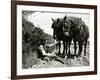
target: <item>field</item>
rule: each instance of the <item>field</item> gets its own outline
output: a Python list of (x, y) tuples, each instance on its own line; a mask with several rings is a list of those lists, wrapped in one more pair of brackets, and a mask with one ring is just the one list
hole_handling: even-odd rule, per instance
[[(48, 21), (49, 23), (46, 25), (46, 27), (48, 26), (47, 31), (48, 30), (46, 33), (45, 30), (46, 29), (45, 27), (44, 29), (45, 25), (44, 21), (42, 22), (43, 23), (37, 26), (35, 23), (36, 20), (39, 20), (37, 19), (32, 22), (33, 21), (28, 20), (28, 16), (31, 14), (36, 14), (33, 12), (27, 11), (23, 11), (22, 14), (23, 15), (22, 18), (22, 67), (23, 69), (36, 68), (42, 68), (57, 67), (73, 67), (78, 66), (76, 67), (85, 66), (89, 66), (90, 60), (89, 55), (90, 57), (89, 50), (89, 43), (87, 46), (86, 56), (83, 55), (83, 50), (82, 52), (82, 56), (80, 58), (76, 58), (74, 55), (74, 58), (66, 58), (68, 57), (63, 58), (56, 56), (58, 58), (52, 57), (54, 58), (50, 57), (46, 57), (43, 59), (42, 60), (40, 56), (40, 58), (38, 57), (39, 53), (40, 52), (31, 52), (35, 50), (38, 51), (38, 49), (41, 44), (46, 44), (44, 43), (51, 45), (49, 44), (54, 44), (55, 42), (53, 41), (55, 41), (52, 34), (48, 34), (50, 33), (48, 32), (53, 33), (52, 31), (51, 24), (49, 26), (47, 25), (50, 23), (51, 19), (50, 17), (50, 21)], [(48, 53), (55, 53), (53, 54), (57, 53), (56, 54), (58, 53), (58, 49), (56, 49), (55, 45), (50, 47), (47, 50)], [(74, 46), (75, 45), (71, 44), (71, 53), (73, 56), (74, 52)], [(61, 45), (61, 54), (63, 51), (63, 45)], [(41, 23), (42, 19), (41, 21), (36, 21), (39, 22)], [(78, 54), (78, 50), (77, 48), (77, 52)], [(40, 17), (38, 17), (39, 19), (40, 20)], [(34, 17), (32, 18), (34, 19)], [(50, 29), (48, 29), (49, 27)], [(49, 30), (51, 29), (51, 31)]]
[[(61, 57), (59, 57), (59, 60), (56, 60), (55, 58), (49, 58), (49, 57), (45, 57), (45, 59), (44, 60), (42, 60), (39, 58), (37, 59), (37, 63), (32, 66), (28, 68), (52, 68), (52, 67), (81, 67), (81, 66), (89, 66), (89, 45), (87, 46), (86, 56), (83, 55), (83, 51), (82, 51), (82, 56), (79, 58), (74, 57), (74, 58), (67, 58), (65, 59), (65, 58), (61, 58)], [(73, 44), (71, 45), (71, 54), (74, 54), (74, 45)], [(63, 46), (61, 46), (61, 51), (63, 51)], [(53, 52), (55, 52), (55, 48)], [(78, 49), (77, 49), (77, 52), (78, 52)], [(60, 61), (62, 61), (61, 63)], [(60, 61), (59, 60), (60, 60)], [(63, 62), (63, 63), (62, 63)]]

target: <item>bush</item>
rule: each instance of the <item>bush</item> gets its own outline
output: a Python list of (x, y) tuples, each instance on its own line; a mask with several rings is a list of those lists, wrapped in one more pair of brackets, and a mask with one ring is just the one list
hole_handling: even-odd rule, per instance
[(37, 51), (34, 51), (29, 53), (24, 53), (23, 58), (22, 56), (23, 61), (22, 68), (26, 68), (26, 69), (33, 66), (34, 65), (38, 62), (38, 60), (37, 56), (38, 58)]
[[(41, 39), (45, 41), (45, 34), (41, 28), (33, 26), (35, 25), (33, 24), (32, 23), (28, 21), (23, 18), (22, 21), (22, 67), (24, 68), (28, 68), (37, 63), (38, 54), (39, 54), (37, 51), (37, 50), (41, 43)], [(34, 51), (35, 49), (35, 52), (31, 53), (30, 52)]]
[[(48, 44), (53, 43), (54, 39), (53, 41), (53, 37), (48, 34), (44, 33), (44, 32), (41, 28), (37, 27), (35, 27), (35, 25), (23, 18), (22, 21), (22, 58), (23, 56), (22, 60), (22, 64), (23, 68), (28, 68), (37, 63), (37, 59), (39, 55), (39, 59), (40, 57), (43, 58), (42, 54), (41, 56), (40, 53), (41, 55), (40, 51), (38, 51), (38, 48), (40, 45), (41, 44), (45, 44), (47, 40), (47, 42)], [(32, 52), (34, 53), (29, 53), (33, 51), (34, 51), (34, 50), (37, 50), (37, 51), (34, 52), (36, 53)]]

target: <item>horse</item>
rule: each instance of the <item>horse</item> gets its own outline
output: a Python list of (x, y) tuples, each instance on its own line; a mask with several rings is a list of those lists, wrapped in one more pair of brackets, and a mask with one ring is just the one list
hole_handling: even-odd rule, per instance
[(55, 19), (52, 19), (53, 23), (52, 22), (53, 34), (54, 39), (58, 40), (59, 44), (59, 52), (61, 55), (60, 47), (61, 49), (61, 41), (63, 41), (63, 49), (64, 47), (62, 57), (65, 57), (67, 54), (67, 50), (68, 52), (67, 48), (68, 49), (67, 45), (69, 45), (69, 52), (68, 53), (70, 53), (70, 45), (72, 38), (71, 39), (70, 34), (64, 33), (63, 28), (63, 22), (62, 24), (63, 19), (61, 18), (56, 18), (58, 19), (53, 20)]
[[(67, 30), (67, 33), (71, 32), (72, 34), (72, 36), (74, 44), (74, 52), (77, 57), (80, 57), (82, 52), (83, 46), (84, 43), (84, 56), (86, 56), (86, 49), (87, 41), (89, 37), (89, 30), (87, 26), (84, 21), (81, 20), (83, 19), (76, 17), (70, 17), (64, 16), (63, 21), (63, 26), (66, 28), (64, 28), (66, 32)], [(76, 55), (76, 51), (77, 47), (76, 45), (77, 41), (78, 43), (79, 48), (78, 55)]]

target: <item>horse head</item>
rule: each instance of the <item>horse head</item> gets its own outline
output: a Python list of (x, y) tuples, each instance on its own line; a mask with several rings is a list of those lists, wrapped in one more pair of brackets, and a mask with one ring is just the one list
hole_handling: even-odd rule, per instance
[(85, 31), (84, 33), (85, 37), (86, 35), (88, 39), (89, 35), (89, 31), (88, 27), (85, 23), (80, 17), (79, 20), (79, 25), (77, 26), (80, 26), (80, 32)]
[(86, 24), (85, 23), (80, 17), (78, 20), (78, 27), (80, 30), (81, 32), (84, 28), (85, 29)]
[(62, 19), (60, 18), (56, 18), (58, 19), (53, 20), (55, 19), (52, 19), (53, 23), (52, 24), (53, 34), (53, 38), (56, 39), (58, 38), (56, 37), (59, 37), (62, 32), (62, 24), (61, 23)]
[(63, 31), (65, 35), (70, 36), (71, 30), (70, 31), (72, 24), (70, 20), (69, 20), (67, 16), (64, 17), (62, 23), (63, 21)]

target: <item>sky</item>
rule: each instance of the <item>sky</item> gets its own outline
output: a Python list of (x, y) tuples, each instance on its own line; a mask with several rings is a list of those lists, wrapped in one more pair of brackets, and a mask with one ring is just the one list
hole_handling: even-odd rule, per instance
[(78, 13), (62, 13), (48, 12), (36, 12), (32, 13), (32, 14), (28, 16), (28, 20), (34, 24), (35, 26), (39, 27), (44, 30), (44, 32), (49, 34), (52, 35), (53, 35), (53, 29), (51, 28), (52, 22), (53, 24), (52, 17), (54, 19), (59, 18), (63, 18), (66, 14), (67, 16), (71, 16), (75, 17), (73, 16), (77, 17), (82, 18), (82, 19), (86, 24), (89, 28), (90, 24), (90, 15), (88, 14), (84, 14), (80, 13), (82, 14)]

